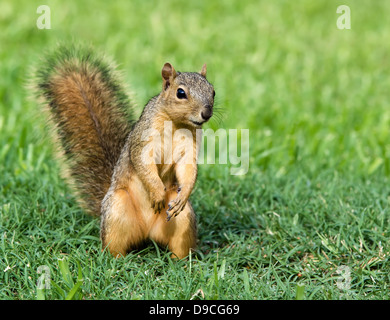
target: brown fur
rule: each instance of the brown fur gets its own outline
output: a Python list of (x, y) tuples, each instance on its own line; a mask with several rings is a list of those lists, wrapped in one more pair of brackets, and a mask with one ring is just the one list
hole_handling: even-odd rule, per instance
[[(206, 79), (206, 64), (199, 73), (177, 73), (171, 64), (166, 63), (161, 72), (163, 80), (161, 93), (149, 101), (137, 122), (132, 126), (126, 110), (128, 105), (122, 89), (116, 79), (114, 70), (89, 52), (85, 53), (67, 51), (58, 59), (50, 60), (50, 66), (45, 72), (41, 72), (38, 87), (50, 110), (66, 156), (70, 164), (71, 177), (75, 180), (78, 192), (87, 211), (95, 215), (101, 214), (101, 237), (103, 248), (107, 248), (115, 256), (124, 255), (130, 250), (135, 249), (148, 240), (152, 240), (164, 246), (168, 246), (175, 257), (183, 258), (196, 246), (197, 230), (195, 214), (188, 200), (195, 184), (197, 173), (196, 162), (200, 139), (196, 140), (196, 130), (211, 117), (215, 93), (212, 86)], [(184, 142), (173, 139), (173, 145), (167, 143), (175, 133), (182, 132), (182, 128), (191, 134), (192, 144), (192, 153), (189, 161), (185, 162)], [(146, 146), (153, 146), (162, 161), (145, 162), (142, 156)], [(142, 139), (147, 129), (153, 129), (155, 136), (160, 136), (162, 144), (158, 145), (153, 135), (146, 139)], [(177, 89), (183, 90), (186, 95), (180, 97)], [(168, 121), (170, 125), (166, 131), (165, 123)], [(174, 149), (179, 151), (172, 157)]]
[[(188, 200), (195, 184), (197, 173), (197, 158), (199, 142), (196, 138), (196, 129), (200, 128), (201, 122), (206, 122), (202, 119), (201, 112), (213, 105), (213, 88), (201, 74), (178, 74), (171, 65), (165, 64), (162, 70), (163, 84), (163, 89), (159, 96), (152, 99), (145, 108), (143, 113), (130, 134), (114, 172), (111, 187), (103, 201), (101, 235), (103, 244), (115, 255), (126, 253), (128, 249), (136, 247), (145, 240), (151, 239), (163, 245), (167, 245), (173, 254), (180, 258), (187, 256), (191, 250), (196, 247), (197, 232), (195, 214)], [(178, 129), (187, 129), (191, 134), (193, 148), (191, 161), (183, 162), (183, 155), (174, 161), (165, 158), (164, 154), (171, 155), (181, 142), (173, 140), (171, 146), (165, 143), (166, 138), (170, 139)], [(157, 153), (161, 155), (161, 163), (145, 163), (142, 158), (142, 152), (148, 144), (155, 144), (153, 137), (143, 142), (141, 138), (145, 130), (150, 128), (154, 129), (162, 139), (161, 149)], [(176, 95), (178, 88), (184, 89), (187, 95), (187, 99), (179, 99)], [(164, 125), (167, 120), (171, 123), (171, 130), (164, 132)], [(205, 66), (201, 71), (206, 75)], [(172, 147), (168, 150), (163, 150), (168, 146)]]
[[(79, 58), (71, 55), (58, 60), (52, 68), (51, 72), (41, 76), (41, 81), (38, 85), (39, 92), (51, 110), (51, 117), (57, 128), (58, 135), (60, 139), (69, 168), (67, 172), (74, 183), (78, 194), (78, 199), (86, 211), (92, 215), (99, 216), (101, 209), (101, 202), (110, 186), (110, 182), (114, 168), (131, 128), (131, 123), (127, 120), (126, 109), (126, 101), (121, 101), (122, 97), (118, 97), (118, 93), (112, 90), (116, 83), (114, 70), (109, 69), (109, 76), (105, 75), (98, 66), (101, 61), (90, 56)], [(117, 88), (118, 92), (122, 88)]]

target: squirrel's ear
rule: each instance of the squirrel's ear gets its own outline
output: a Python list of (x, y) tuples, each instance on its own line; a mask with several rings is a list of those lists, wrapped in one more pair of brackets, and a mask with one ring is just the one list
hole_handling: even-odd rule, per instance
[(165, 91), (168, 87), (169, 87), (171, 82), (176, 76), (177, 75), (175, 70), (171, 64), (169, 63), (165, 63), (161, 71), (163, 80), (163, 87)]
[(205, 63), (202, 67), (202, 69), (200, 73), (202, 76), (206, 77), (207, 71), (207, 67)]

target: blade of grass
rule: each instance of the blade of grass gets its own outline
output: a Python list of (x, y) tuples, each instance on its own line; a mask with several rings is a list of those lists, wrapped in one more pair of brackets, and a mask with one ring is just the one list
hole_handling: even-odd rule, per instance
[(249, 296), (250, 292), (250, 286), (248, 274), (246, 269), (244, 269), (243, 274), (243, 278), (245, 291)]
[(297, 284), (296, 289), (296, 298), (294, 299), (299, 300), (304, 300), (304, 295), (305, 285), (301, 284)]
[(44, 288), (42, 289), (37, 289), (37, 300), (45, 300), (45, 290)]
[(61, 273), (64, 281), (66, 285), (70, 288), (74, 287), (74, 283), (70, 272), (68, 263), (65, 258), (58, 260)]
[(81, 284), (82, 286), (82, 281), (78, 281), (73, 287), (66, 297), (65, 300), (73, 300), (73, 299), (78, 297), (76, 295), (80, 289)]

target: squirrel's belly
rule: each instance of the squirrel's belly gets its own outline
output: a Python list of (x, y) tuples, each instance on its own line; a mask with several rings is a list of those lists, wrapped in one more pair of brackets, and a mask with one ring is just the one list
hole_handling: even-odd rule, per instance
[(155, 213), (151, 205), (151, 201), (148, 192), (139, 178), (135, 173), (131, 178), (129, 185), (129, 192), (134, 203), (137, 212), (135, 213), (144, 221), (144, 225), (146, 228), (146, 234), (148, 234), (150, 229), (157, 223), (160, 223), (160, 219), (167, 223), (166, 220), (167, 217), (166, 212), (168, 209), (168, 203), (176, 198), (178, 194), (178, 187), (176, 184), (172, 184), (171, 181), (166, 181), (166, 191), (165, 208), (159, 213)]
[(166, 189), (166, 196), (165, 207), (159, 214), (154, 212), (151, 206), (151, 201), (148, 192), (139, 178), (135, 173), (130, 180), (128, 189), (131, 194), (131, 197), (135, 203), (137, 214), (141, 216), (145, 222), (146, 225), (150, 225), (154, 223), (156, 219), (159, 215), (164, 215), (165, 220), (166, 218), (165, 214), (168, 209), (168, 205), (169, 201), (175, 199), (178, 193), (178, 186), (170, 181), (165, 181)]

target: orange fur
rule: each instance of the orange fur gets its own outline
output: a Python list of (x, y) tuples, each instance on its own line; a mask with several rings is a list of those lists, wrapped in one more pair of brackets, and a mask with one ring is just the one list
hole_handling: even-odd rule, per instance
[[(179, 258), (187, 256), (196, 245), (196, 235), (197, 231), (194, 212), (188, 200), (195, 184), (197, 173), (197, 157), (199, 145), (196, 129), (211, 116), (214, 96), (213, 87), (205, 80), (206, 67), (202, 67), (202, 74), (181, 74), (175, 71), (171, 65), (165, 64), (162, 70), (163, 84), (163, 91), (148, 103), (141, 116), (131, 132), (116, 166), (110, 188), (103, 201), (102, 212), (102, 225), (101, 232), (103, 243), (114, 255), (130, 250), (146, 240), (153, 240), (163, 245), (167, 245), (173, 254)], [(146, 164), (143, 153), (149, 146), (157, 154)], [(155, 130), (148, 139), (141, 139), (148, 128)], [(128, 197), (117, 196), (127, 189)], [(180, 98), (177, 94), (178, 89), (182, 90)], [(125, 221), (117, 216), (127, 216)], [(191, 150), (184, 148), (189, 145), (193, 146)], [(123, 205), (118, 205), (118, 201), (124, 201)], [(205, 120), (203, 113), (209, 115)], [(157, 163), (156, 157), (162, 161)], [(118, 219), (123, 223), (117, 224)], [(133, 203), (137, 203), (136, 208)]]
[[(183, 258), (196, 246), (197, 229), (195, 215), (189, 200), (196, 181), (197, 171), (196, 161), (199, 147), (195, 131), (211, 117), (215, 93), (213, 87), (206, 79), (206, 64), (199, 73), (178, 72), (167, 62), (162, 69), (162, 92), (148, 102), (137, 122), (132, 123), (129, 102), (112, 66), (88, 50), (60, 47), (58, 51), (48, 59), (38, 74), (39, 82), (37, 86), (39, 93), (51, 111), (51, 117), (57, 128), (58, 136), (69, 164), (70, 177), (74, 180), (80, 200), (87, 212), (101, 217), (101, 237), (103, 248), (107, 248), (115, 256), (125, 255), (128, 251), (138, 248), (145, 241), (152, 240), (164, 246), (168, 246), (174, 257)], [(156, 153), (149, 164), (142, 159), (145, 148), (150, 145)], [(144, 132), (154, 128), (154, 134), (161, 138), (160, 146), (154, 136), (143, 139)], [(192, 142), (191, 153), (186, 154), (186, 147)], [(171, 124), (166, 131), (165, 123)], [(189, 133), (189, 140), (183, 139)], [(156, 160), (160, 155), (161, 162)]]

